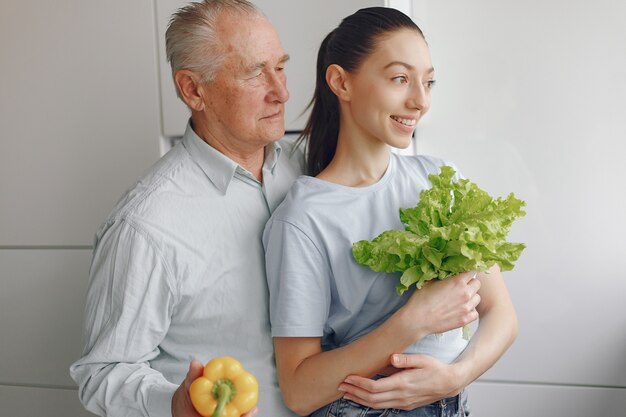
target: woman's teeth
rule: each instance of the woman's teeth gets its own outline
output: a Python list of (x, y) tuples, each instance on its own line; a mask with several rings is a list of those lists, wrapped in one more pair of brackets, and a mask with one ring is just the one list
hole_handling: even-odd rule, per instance
[(409, 126), (415, 126), (416, 122), (416, 119), (406, 119), (395, 116), (391, 116), (391, 118), (404, 125)]

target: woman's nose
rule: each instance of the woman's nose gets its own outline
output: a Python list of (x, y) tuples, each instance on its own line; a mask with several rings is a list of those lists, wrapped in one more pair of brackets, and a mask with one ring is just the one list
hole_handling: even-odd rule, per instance
[(419, 83), (412, 88), (410, 92), (410, 95), (407, 101), (407, 106), (412, 109), (418, 109), (421, 113), (425, 113), (429, 109), (430, 105), (430, 92), (423, 84)]

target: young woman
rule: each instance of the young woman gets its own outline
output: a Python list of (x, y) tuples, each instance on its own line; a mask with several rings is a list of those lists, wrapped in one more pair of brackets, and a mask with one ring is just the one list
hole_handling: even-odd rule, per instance
[[(516, 334), (516, 315), (497, 266), (487, 274), (464, 273), (450, 279), (429, 284), (419, 291), (411, 290), (399, 297), (394, 290), (397, 280), (387, 274), (376, 273), (356, 263), (351, 254), (352, 243), (374, 237), (386, 229), (402, 229), (398, 208), (415, 206), (421, 190), (429, 187), (427, 176), (450, 162), (427, 156), (397, 156), (389, 148), (407, 148), (416, 125), (430, 106), (434, 72), (425, 38), (411, 19), (397, 10), (379, 7), (363, 9), (348, 17), (324, 39), (318, 55), (317, 82), (311, 115), (303, 136), (307, 140), (309, 176), (300, 177), (267, 224), (264, 239), (270, 298), (270, 314), (280, 387), (287, 406), (300, 415), (327, 416), (379, 416), (393, 412), (405, 416), (466, 416), (462, 389), (492, 365), (511, 344)], [(460, 327), (478, 318), (480, 313), (480, 326), (469, 344), (463, 339)], [(407, 360), (407, 369), (398, 370), (397, 357)], [(393, 355), (399, 352), (414, 354), (405, 356)]]

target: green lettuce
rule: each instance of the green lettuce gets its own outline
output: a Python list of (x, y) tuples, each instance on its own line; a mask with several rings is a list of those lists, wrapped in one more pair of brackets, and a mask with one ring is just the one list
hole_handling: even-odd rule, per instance
[(509, 243), (506, 238), (513, 221), (527, 214), (522, 209), (526, 203), (516, 198), (512, 192), (506, 199), (499, 198), (495, 199), (466, 178), (453, 182), (454, 168), (443, 166), (439, 175), (428, 175), (432, 188), (421, 191), (419, 201), (414, 208), (400, 209), (400, 220), (405, 226), (405, 230), (387, 230), (370, 241), (363, 240), (353, 244), (352, 253), (357, 262), (377, 272), (403, 272), (395, 289), (400, 295), (414, 284), (419, 290), (428, 280), (443, 279), (468, 271), (485, 272), (497, 263), (503, 271), (511, 270), (525, 247), (524, 243)]

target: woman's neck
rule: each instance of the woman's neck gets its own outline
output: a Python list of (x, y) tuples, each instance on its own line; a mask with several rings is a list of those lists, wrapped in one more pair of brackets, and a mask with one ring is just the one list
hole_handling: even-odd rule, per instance
[(390, 158), (390, 150), (389, 146), (379, 141), (370, 141), (364, 140), (352, 132), (343, 132), (340, 130), (337, 143), (337, 148), (333, 158), (327, 167), (317, 175), (317, 178), (343, 185), (353, 187), (363, 187), (371, 185), (377, 182), (382, 178), (388, 167)]

